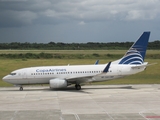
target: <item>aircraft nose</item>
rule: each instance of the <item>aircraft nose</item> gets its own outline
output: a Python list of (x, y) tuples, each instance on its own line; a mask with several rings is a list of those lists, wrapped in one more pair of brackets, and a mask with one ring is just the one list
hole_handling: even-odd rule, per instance
[(8, 76), (4, 76), (2, 79), (3, 81), (7, 81), (8, 80)]

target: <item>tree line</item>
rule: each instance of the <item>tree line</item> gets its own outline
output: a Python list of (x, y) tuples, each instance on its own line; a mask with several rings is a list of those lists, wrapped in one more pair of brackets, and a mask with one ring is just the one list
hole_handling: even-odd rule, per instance
[[(37, 54), (35, 53), (27, 53), (21, 54), (23, 53), (18, 54), (14, 53), (10, 54), (0, 54), (0, 59), (20, 59), (24, 60), (31, 59), (113, 59), (111, 60), (120, 58), (124, 55), (122, 54), (99, 54), (95, 53), (91, 54), (58, 54), (44, 53), (42, 52)], [(148, 59), (160, 59), (160, 54), (147, 54), (146, 57)]]
[[(96, 42), (80, 43), (64, 43), (60, 42), (56, 43), (55, 42), (43, 43), (29, 43), (27, 42), (23, 43), (17, 42), (13, 42), (11, 43), (0, 43), (0, 48), (1, 50), (6, 49), (23, 50), (54, 50), (108, 50), (112, 49), (119, 50), (124, 50), (129, 48), (133, 43), (134, 42), (117, 42), (101, 43)], [(160, 48), (160, 40), (155, 40), (157, 41), (149, 42), (148, 47), (148, 49), (153, 49), (159, 50)]]

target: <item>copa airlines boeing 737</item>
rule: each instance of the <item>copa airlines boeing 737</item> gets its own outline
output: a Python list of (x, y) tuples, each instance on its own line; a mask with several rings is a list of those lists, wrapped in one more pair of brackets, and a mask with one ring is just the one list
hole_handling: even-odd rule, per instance
[(82, 89), (81, 88), (81, 84), (87, 82), (97, 82), (114, 79), (138, 73), (144, 70), (145, 70), (146, 67), (148, 63), (144, 61), (145, 56), (149, 38), (150, 34), (150, 32), (144, 32), (140, 37), (130, 48), (122, 58), (118, 60), (104, 64), (88, 65), (77, 65), (57, 66), (50, 66), (34, 67), (19, 69), (12, 72), (8, 75), (4, 77), (3, 76), (3, 81), (5, 81), (12, 84), (20, 86), (20, 90), (22, 91), (23, 89), (23, 85), (40, 84), (49, 84), (51, 89), (52, 87), (53, 89), (60, 88), (64, 88), (72, 84), (75, 84), (75, 88), (78, 90)]

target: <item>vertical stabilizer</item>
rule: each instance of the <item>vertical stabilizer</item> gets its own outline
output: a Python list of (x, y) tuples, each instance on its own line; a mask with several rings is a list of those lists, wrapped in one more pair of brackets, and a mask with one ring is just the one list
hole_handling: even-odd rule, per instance
[(122, 58), (118, 60), (113, 62), (113, 63), (120, 64), (143, 64), (146, 53), (146, 51), (147, 47), (150, 34), (150, 32), (144, 32), (140, 37), (130, 48)]

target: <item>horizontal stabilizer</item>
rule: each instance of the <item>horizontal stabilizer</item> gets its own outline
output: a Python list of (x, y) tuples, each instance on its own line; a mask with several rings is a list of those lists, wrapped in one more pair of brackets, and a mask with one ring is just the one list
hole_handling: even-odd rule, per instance
[(142, 65), (137, 65), (132, 67), (130, 67), (134, 69), (135, 68), (140, 68), (149, 66), (157, 64), (158, 63), (154, 63), (150, 64), (146, 63)]
[(146, 65), (149, 66), (157, 64), (158, 63), (152, 63), (150, 64)]
[(108, 72), (111, 64), (111, 62), (109, 62), (103, 71), (103, 73), (104, 73)]

